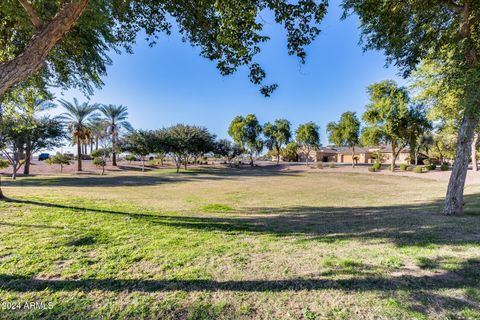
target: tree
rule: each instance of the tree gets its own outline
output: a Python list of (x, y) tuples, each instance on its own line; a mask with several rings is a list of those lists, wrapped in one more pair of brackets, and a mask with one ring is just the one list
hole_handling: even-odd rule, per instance
[[(8, 160), (0, 159), (0, 170), (7, 168), (10, 164), (10, 162)], [(0, 173), (0, 199), (3, 199), (5, 197), (2, 190), (2, 182), (1, 180), (2, 176)]]
[(359, 139), (360, 129), (360, 122), (355, 112), (346, 112), (341, 115), (339, 123), (331, 122), (327, 124), (327, 132), (329, 135), (329, 141), (332, 142), (338, 146), (346, 146), (352, 149), (352, 167), (355, 168), (355, 146), (359, 144), (360, 138)]
[(158, 144), (157, 133), (153, 131), (137, 130), (128, 133), (124, 138), (120, 146), (120, 149), (125, 152), (128, 152), (132, 154), (140, 157), (142, 161), (142, 172), (146, 171), (145, 170), (145, 159), (148, 154), (155, 152), (156, 148), (159, 148)]
[(0, 7), (0, 44), (0, 98), (10, 88), (32, 76), (36, 77), (36, 85), (44, 87), (48, 84), (63, 87), (79, 87), (88, 93), (92, 92), (92, 86), (102, 86), (101, 76), (106, 75), (106, 66), (112, 62), (107, 53), (112, 49), (117, 52), (123, 49), (131, 54), (131, 47), (140, 31), (145, 32), (149, 42), (152, 46), (160, 33), (170, 33), (175, 22), (184, 39), (200, 49), (201, 56), (217, 62), (217, 67), (223, 76), (230, 74), (242, 66), (248, 66), (250, 81), (261, 86), (262, 93), (268, 96), (277, 86), (263, 84), (266, 74), (254, 58), (260, 51), (260, 44), (270, 39), (262, 34), (263, 26), (259, 14), (269, 9), (274, 13), (275, 21), (285, 28), (287, 36), (288, 54), (299, 56), (300, 62), (304, 62), (306, 54), (304, 47), (312, 42), (320, 32), (318, 25), (326, 13), (326, 1), (304, 0), (294, 4), (286, 0), (269, 0), (209, 1), (195, 2), (176, 0), (159, 1), (143, 0), (110, 1), (74, 0), (61, 1), (53, 0), (36, 1), (31, 3), (26, 0), (4, 1)]
[(65, 154), (57, 153), (56, 155), (52, 156), (45, 161), (47, 164), (52, 165), (60, 165), (60, 172), (63, 173), (63, 166), (66, 165), (70, 165), (71, 162), (69, 157), (64, 155)]
[(262, 127), (259, 123), (255, 115), (250, 114), (245, 117), (241, 116), (235, 117), (232, 121), (230, 125), (228, 133), (233, 138), (234, 142), (241, 146), (241, 148), (247, 151), (249, 155), (250, 161), (250, 165), (253, 166), (254, 164), (253, 155), (260, 153), (263, 149), (263, 142), (260, 137), (262, 131)]
[(295, 142), (290, 142), (281, 150), (281, 154), (284, 159), (289, 162), (296, 161), (298, 160), (298, 153), (299, 145)]
[(306, 154), (306, 165), (308, 165), (308, 161), (311, 150), (318, 148), (320, 146), (320, 142), (319, 127), (313, 122), (307, 122), (309, 123), (302, 124), (297, 128), (296, 133), (296, 141)]
[(225, 139), (221, 139), (216, 142), (215, 147), (214, 154), (221, 157), (224, 157), (227, 163), (230, 163), (234, 158), (243, 154), (244, 150), (237, 144), (232, 143), (230, 140)]
[(132, 132), (133, 128), (130, 123), (126, 120), (128, 117), (127, 107), (122, 105), (117, 106), (109, 104), (111, 105), (103, 105), (99, 107), (99, 111), (104, 115), (103, 123), (106, 129), (106, 133), (111, 136), (112, 152), (112, 165), (117, 167), (116, 158), (117, 146), (117, 142), (119, 137), (119, 133), (121, 129), (125, 129)]
[(408, 145), (409, 129), (411, 122), (408, 104), (410, 100), (406, 88), (400, 87), (393, 81), (387, 80), (369, 86), (368, 91), (370, 98), (370, 102), (367, 106), (362, 119), (371, 127), (363, 131), (362, 141), (367, 145), (375, 145), (384, 142), (391, 144), (392, 152), (392, 157), (391, 170), (395, 171), (395, 165), (398, 154)]
[(290, 122), (285, 119), (277, 119), (273, 124), (269, 123), (264, 124), (263, 133), (266, 139), (265, 142), (266, 147), (270, 150), (275, 150), (277, 158), (277, 165), (279, 164), (280, 158), (280, 153), (282, 146), (288, 144), (292, 136), (290, 128)]
[(427, 118), (424, 107), (421, 105), (417, 105), (409, 108), (409, 124), (407, 128), (408, 142), (410, 149), (410, 161), (414, 161), (416, 165), (418, 161), (418, 155), (421, 147), (426, 146), (428, 147), (430, 142), (432, 141), (431, 137), (427, 134), (432, 128), (432, 124)]
[(104, 175), (105, 171), (106, 161), (107, 163), (107, 158), (110, 157), (111, 150), (108, 148), (103, 148), (95, 150), (92, 154), (93, 160), (92, 162), (95, 166), (103, 168), (102, 169), (101, 175)]
[(190, 157), (197, 158), (199, 155), (214, 151), (214, 147), (215, 136), (209, 133), (206, 128), (181, 124), (176, 125), (163, 130), (160, 130), (158, 134), (159, 138), (158, 140), (161, 147), (166, 149), (174, 158), (176, 165), (177, 172), (178, 172), (183, 161), (185, 170), (187, 170), (188, 162)]
[(17, 173), (25, 162), (23, 158), (24, 147), (26, 144), (26, 138), (25, 131), (30, 129), (32, 125), (23, 114), (16, 113), (2, 114), (0, 112), (0, 149), (12, 167), (12, 179), (16, 180)]
[(88, 125), (89, 121), (97, 116), (93, 113), (98, 110), (98, 105), (94, 104), (89, 104), (86, 102), (80, 104), (75, 97), (73, 103), (63, 100), (59, 100), (60, 104), (65, 108), (67, 112), (62, 114), (62, 118), (66, 121), (69, 130), (72, 136), (73, 144), (77, 144), (77, 170), (82, 172), (82, 144), (85, 144), (91, 138), (91, 131)]
[(360, 18), (363, 42), (366, 49), (376, 49), (385, 51), (388, 62), (394, 62), (403, 72), (406, 77), (416, 68), (421, 61), (435, 61), (444, 65), (443, 80), (456, 92), (461, 103), (462, 117), (458, 132), (455, 161), (448, 186), (443, 213), (447, 215), (463, 214), (463, 195), (474, 130), (478, 127), (480, 111), (480, 74), (480, 34), (476, 31), (480, 29), (480, 7), (477, 0), (411, 0), (401, 1), (379, 0), (343, 0), (345, 12), (344, 17), (353, 12), (357, 13)]

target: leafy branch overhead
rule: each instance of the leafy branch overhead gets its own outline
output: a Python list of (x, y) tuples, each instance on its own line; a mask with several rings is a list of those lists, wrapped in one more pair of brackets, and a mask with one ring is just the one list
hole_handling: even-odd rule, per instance
[(275, 0), (217, 0), (201, 1), (179, 0), (160, 1), (150, 0), (84, 0), (60, 2), (55, 0), (36, 1), (14, 0), (0, 2), (0, 96), (13, 86), (25, 80), (33, 75), (37, 76), (37, 86), (57, 85), (65, 89), (75, 87), (91, 94), (94, 87), (103, 86), (101, 77), (106, 75), (106, 66), (111, 65), (110, 53), (123, 51), (132, 52), (132, 46), (141, 32), (145, 33), (150, 45), (154, 45), (161, 33), (170, 34), (175, 24), (185, 41), (200, 49), (200, 55), (217, 63), (217, 67), (222, 75), (230, 75), (242, 66), (249, 67), (249, 80), (259, 86), (262, 93), (267, 96), (276, 88), (277, 84), (265, 84), (266, 72), (254, 59), (261, 50), (260, 45), (270, 39), (263, 33), (264, 25), (260, 16), (266, 12), (272, 12), (276, 22), (282, 25), (286, 31), (288, 54), (297, 56), (303, 64), (306, 56), (305, 47), (313, 41), (320, 31), (318, 27), (326, 12), (327, 5), (326, 0), (301, 0), (297, 1)]

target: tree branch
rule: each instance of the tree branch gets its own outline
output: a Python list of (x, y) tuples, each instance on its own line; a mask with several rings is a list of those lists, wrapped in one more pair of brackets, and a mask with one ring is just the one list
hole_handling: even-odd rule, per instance
[(39, 70), (46, 60), (48, 55), (52, 49), (75, 25), (87, 7), (90, 0), (81, 0), (65, 4), (51, 21), (46, 24), (43, 28), (39, 30), (31, 40), (22, 53), (12, 60), (6, 62), (0, 63), (0, 97), (2, 97), (8, 89), (26, 79), (38, 70)]
[(441, 0), (441, 2), (445, 4), (448, 8), (458, 14), (460, 14), (463, 12), (464, 8), (464, 6), (459, 5), (452, 0)]
[(42, 20), (40, 18), (33, 7), (31, 5), (27, 0), (18, 0), (22, 6), (25, 10), (29, 17), (31, 22), (35, 28), (35, 29), (39, 30), (42, 28), (43, 24)]

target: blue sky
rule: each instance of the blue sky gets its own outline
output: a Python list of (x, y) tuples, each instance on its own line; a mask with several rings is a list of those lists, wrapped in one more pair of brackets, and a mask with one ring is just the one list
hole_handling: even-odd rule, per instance
[[(129, 109), (130, 121), (135, 128), (153, 129), (180, 123), (200, 125), (207, 127), (220, 138), (226, 138), (230, 121), (237, 115), (256, 114), (262, 124), (282, 117), (291, 121), (294, 129), (301, 123), (313, 121), (320, 126), (322, 143), (327, 145), (328, 141), (325, 131), (326, 123), (337, 120), (344, 111), (355, 111), (361, 116), (367, 103), (366, 86), (385, 79), (393, 79), (404, 84), (395, 67), (385, 68), (385, 58), (381, 52), (364, 52), (358, 44), (359, 39), (358, 21), (355, 16), (340, 22), (341, 9), (332, 5), (321, 26), (322, 32), (315, 42), (307, 49), (307, 64), (300, 65), (297, 58), (288, 56), (284, 31), (270, 18), (262, 16), (267, 22), (265, 31), (271, 38), (257, 59), (267, 71), (268, 81), (277, 83), (279, 87), (270, 98), (263, 97), (255, 86), (248, 81), (246, 70), (241, 70), (232, 76), (222, 77), (213, 63), (199, 56), (198, 49), (182, 42), (179, 35), (163, 36), (152, 49), (140, 36), (134, 48), (134, 54), (112, 55), (113, 65), (108, 68), (108, 76), (104, 78), (105, 86), (89, 98), (92, 102), (127, 105)], [(87, 100), (82, 94), (74, 90), (63, 92), (55, 91), (56, 98)]]

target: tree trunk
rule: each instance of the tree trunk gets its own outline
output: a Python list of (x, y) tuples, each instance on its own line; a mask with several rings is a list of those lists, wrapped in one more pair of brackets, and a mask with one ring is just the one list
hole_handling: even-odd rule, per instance
[[(142, 158), (142, 172), (146, 171), (145, 170), (145, 160), (146, 159)], [(178, 170), (177, 171), (178, 173)]]
[(472, 165), (472, 169), (475, 173), (476, 172), (478, 171), (477, 158), (477, 148), (476, 148), (479, 136), (479, 133), (475, 132), (473, 136), (472, 147), (471, 151)]
[(60, 165), (61, 169), (61, 173), (63, 173), (63, 164)]
[(352, 146), (352, 168), (355, 168), (355, 146)]
[(116, 157), (116, 131), (114, 130), (112, 130), (112, 164), (113, 166), (117, 166)]
[(459, 129), (458, 134), (456, 152), (456, 156), (449, 182), (443, 211), (445, 215), (462, 215), (464, 203), (463, 196), (469, 161), (472, 149), (471, 147), (474, 131), (478, 123), (476, 116), (468, 116), (466, 112), (463, 118), (462, 123)]
[(99, 143), (99, 139), (97, 136), (95, 139), (95, 150), (98, 150)]
[(77, 137), (77, 171), (82, 171), (82, 148), (81, 141), (79, 137)]
[(306, 158), (306, 166), (308, 166), (309, 162), (309, 157), (310, 151), (311, 150), (307, 149)]
[(90, 154), (94, 153), (93, 152), (93, 140), (91, 140), (90, 143)]
[(31, 160), (31, 141), (27, 142), (25, 150), (25, 158), (24, 169), (24, 173), (25, 175), (29, 175)]
[(391, 145), (392, 149), (392, 158), (391, 167), (390, 169), (392, 172), (395, 171), (396, 161), (397, 156), (396, 151), (396, 143), (392, 141)]
[(5, 198), (2, 190), (2, 178), (0, 173), (0, 199), (4, 199)]
[(102, 166), (102, 170), (101, 174), (103, 177), (105, 170), (105, 166)]
[(0, 98), (4, 95), (9, 88), (25, 80), (42, 67), (48, 55), (54, 46), (73, 28), (80, 17), (88, 6), (88, 0), (82, 0), (66, 4), (62, 8), (49, 23), (40, 28), (38, 32), (33, 37), (22, 53), (12, 60), (0, 64)]
[(254, 166), (253, 153), (251, 152), (249, 153), (250, 161), (250, 166), (253, 167)]

